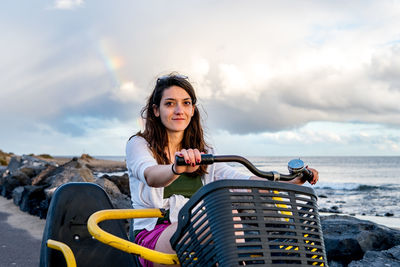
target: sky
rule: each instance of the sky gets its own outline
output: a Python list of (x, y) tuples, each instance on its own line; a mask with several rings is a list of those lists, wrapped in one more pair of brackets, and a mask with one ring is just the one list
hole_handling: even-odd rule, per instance
[(197, 92), (207, 140), (221, 154), (234, 154), (248, 156), (400, 156), (400, 1), (379, 0), (329, 1), (313, 0), (283, 1), (195, 0), (177, 1), (153, 0), (143, 1), (69, 0), (17, 1), (7, 0), (1, 2), (0, 15), (1, 40), (0, 45), (0, 150), (20, 154), (78, 155), (85, 153), (92, 155), (124, 155), (127, 138), (143, 128), (140, 112), (158, 77), (175, 71), (188, 76)]

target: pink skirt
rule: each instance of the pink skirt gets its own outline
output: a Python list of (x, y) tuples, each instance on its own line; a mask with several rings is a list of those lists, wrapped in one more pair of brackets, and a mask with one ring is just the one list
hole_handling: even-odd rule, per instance
[[(157, 224), (153, 230), (149, 231), (148, 232), (145, 228), (137, 234), (135, 239), (135, 243), (144, 247), (154, 250), (157, 242), (161, 234), (171, 223), (167, 222), (169, 221), (164, 221), (163, 223), (159, 224)], [(153, 267), (153, 262), (144, 259), (140, 257), (139, 258), (140, 264), (144, 267)]]

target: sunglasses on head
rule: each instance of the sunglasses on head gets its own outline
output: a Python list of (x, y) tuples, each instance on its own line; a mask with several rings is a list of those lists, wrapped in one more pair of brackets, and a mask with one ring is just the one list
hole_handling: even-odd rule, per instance
[[(188, 79), (188, 76), (178, 74), (174, 74), (172, 75), (168, 75), (162, 76), (157, 79), (157, 86), (164, 83), (169, 83), (167, 82), (174, 79), (177, 80), (184, 80)], [(154, 104), (156, 101), (155, 102), (156, 95), (156, 91), (154, 91), (152, 99)]]
[(162, 76), (157, 79), (157, 84), (161, 82), (164, 82), (170, 79), (186, 79), (184, 80), (188, 79), (188, 76), (178, 74), (176, 75), (168, 75)]

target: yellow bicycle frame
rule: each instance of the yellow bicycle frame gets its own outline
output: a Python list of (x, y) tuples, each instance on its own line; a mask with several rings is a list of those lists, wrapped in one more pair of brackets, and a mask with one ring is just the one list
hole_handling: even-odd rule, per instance
[(76, 267), (76, 262), (75, 257), (72, 251), (69, 246), (61, 242), (49, 239), (47, 241), (47, 246), (50, 248), (55, 249), (61, 251), (64, 256), (65, 259), (67, 264), (67, 267)]
[(88, 221), (88, 229), (90, 234), (95, 238), (101, 242), (108, 245), (123, 251), (140, 256), (140, 257), (151, 261), (157, 263), (169, 265), (179, 264), (179, 260), (176, 254), (168, 254), (149, 249), (121, 238), (113, 235), (101, 229), (98, 225), (101, 222), (107, 220), (121, 219), (140, 218), (159, 217), (163, 217), (163, 212), (159, 209), (111, 209), (107, 210), (101, 210), (91, 215)]

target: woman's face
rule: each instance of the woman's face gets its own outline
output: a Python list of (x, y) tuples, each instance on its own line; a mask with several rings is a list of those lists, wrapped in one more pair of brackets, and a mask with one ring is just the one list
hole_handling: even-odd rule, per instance
[(178, 132), (183, 132), (187, 128), (194, 113), (194, 107), (191, 98), (187, 92), (183, 88), (176, 86), (171, 86), (163, 91), (163, 94), (160, 103), (160, 107), (153, 106), (154, 113), (156, 117), (159, 117), (169, 133)]

